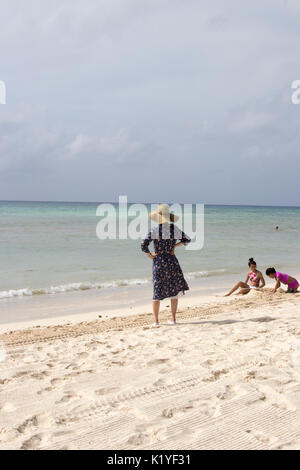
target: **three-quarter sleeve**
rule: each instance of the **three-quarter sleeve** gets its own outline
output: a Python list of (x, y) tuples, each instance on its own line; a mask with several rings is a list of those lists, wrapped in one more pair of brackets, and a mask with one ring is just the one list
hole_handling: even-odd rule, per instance
[(189, 238), (183, 231), (182, 234), (180, 241), (183, 243), (184, 243), (185, 247), (187, 245), (191, 242), (190, 236)]
[(176, 226), (175, 225), (174, 238), (177, 240), (183, 243), (185, 246), (189, 244), (191, 241), (190, 237), (188, 236), (183, 232)]
[(149, 246), (152, 241), (152, 233), (150, 232), (147, 237), (146, 240), (145, 238), (141, 244), (141, 250), (145, 253), (150, 253)]

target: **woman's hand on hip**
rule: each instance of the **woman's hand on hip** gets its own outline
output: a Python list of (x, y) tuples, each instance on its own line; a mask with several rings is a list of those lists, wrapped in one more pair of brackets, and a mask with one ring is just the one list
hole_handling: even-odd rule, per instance
[(171, 255), (175, 256), (175, 249), (185, 244), (182, 242), (180, 242), (176, 244), (175, 245), (173, 249), (170, 253)]

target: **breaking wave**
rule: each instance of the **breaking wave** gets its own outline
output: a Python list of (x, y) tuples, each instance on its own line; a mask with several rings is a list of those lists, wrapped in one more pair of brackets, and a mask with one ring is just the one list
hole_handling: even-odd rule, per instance
[[(32, 288), (13, 289), (4, 291), (0, 291), (0, 299), (18, 298), (39, 295), (52, 295), (75, 291), (83, 291), (95, 289), (115, 288), (133, 286), (144, 286), (152, 283), (150, 279), (131, 279), (129, 280), (119, 280), (108, 282), (99, 283), (81, 282), (43, 288), (30, 289)], [(202, 271), (192, 272), (185, 274), (186, 280), (191, 280), (219, 275), (225, 272), (227, 270), (216, 270), (214, 271)]]

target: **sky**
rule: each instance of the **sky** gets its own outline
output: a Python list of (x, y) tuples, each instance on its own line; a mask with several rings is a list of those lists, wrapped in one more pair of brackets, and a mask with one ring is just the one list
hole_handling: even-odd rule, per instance
[(0, 200), (75, 201), (117, 201), (120, 195), (127, 195), (129, 201), (150, 202), (183, 202), (213, 204), (300, 205), (300, 145), (300, 106), (292, 103), (292, 82), (300, 79), (300, 2), (296, 0), (170, 0), (53, 0), (45, 2), (38, 0), (0, 0), (1, 21), (0, 38), (0, 80), (6, 84), (6, 105), (0, 104)]

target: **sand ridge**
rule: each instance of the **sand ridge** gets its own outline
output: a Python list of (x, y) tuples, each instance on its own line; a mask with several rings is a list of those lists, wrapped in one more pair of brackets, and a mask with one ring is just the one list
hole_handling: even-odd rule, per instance
[[(72, 337), (78, 337), (84, 335), (129, 328), (142, 327), (151, 325), (153, 319), (152, 314), (142, 314), (138, 315), (132, 315), (125, 317), (114, 317), (107, 320), (98, 319), (90, 322), (71, 323), (66, 325), (60, 325), (50, 326), (43, 328), (38, 327), (26, 329), (19, 331), (12, 331), (0, 335), (0, 341), (7, 345), (28, 344), (59, 339), (66, 339)], [(265, 289), (261, 291), (252, 292), (246, 296), (234, 296), (217, 304), (212, 302), (196, 307), (188, 308), (183, 311), (179, 311), (177, 316), (178, 321), (183, 320), (209, 316), (229, 312), (234, 308), (235, 310), (241, 308), (255, 308), (267, 302), (269, 306), (278, 304), (279, 302), (287, 300), (284, 291), (280, 290), (274, 295), (271, 289)], [(165, 321), (170, 317), (169, 310), (163, 310), (160, 315), (160, 321)]]

